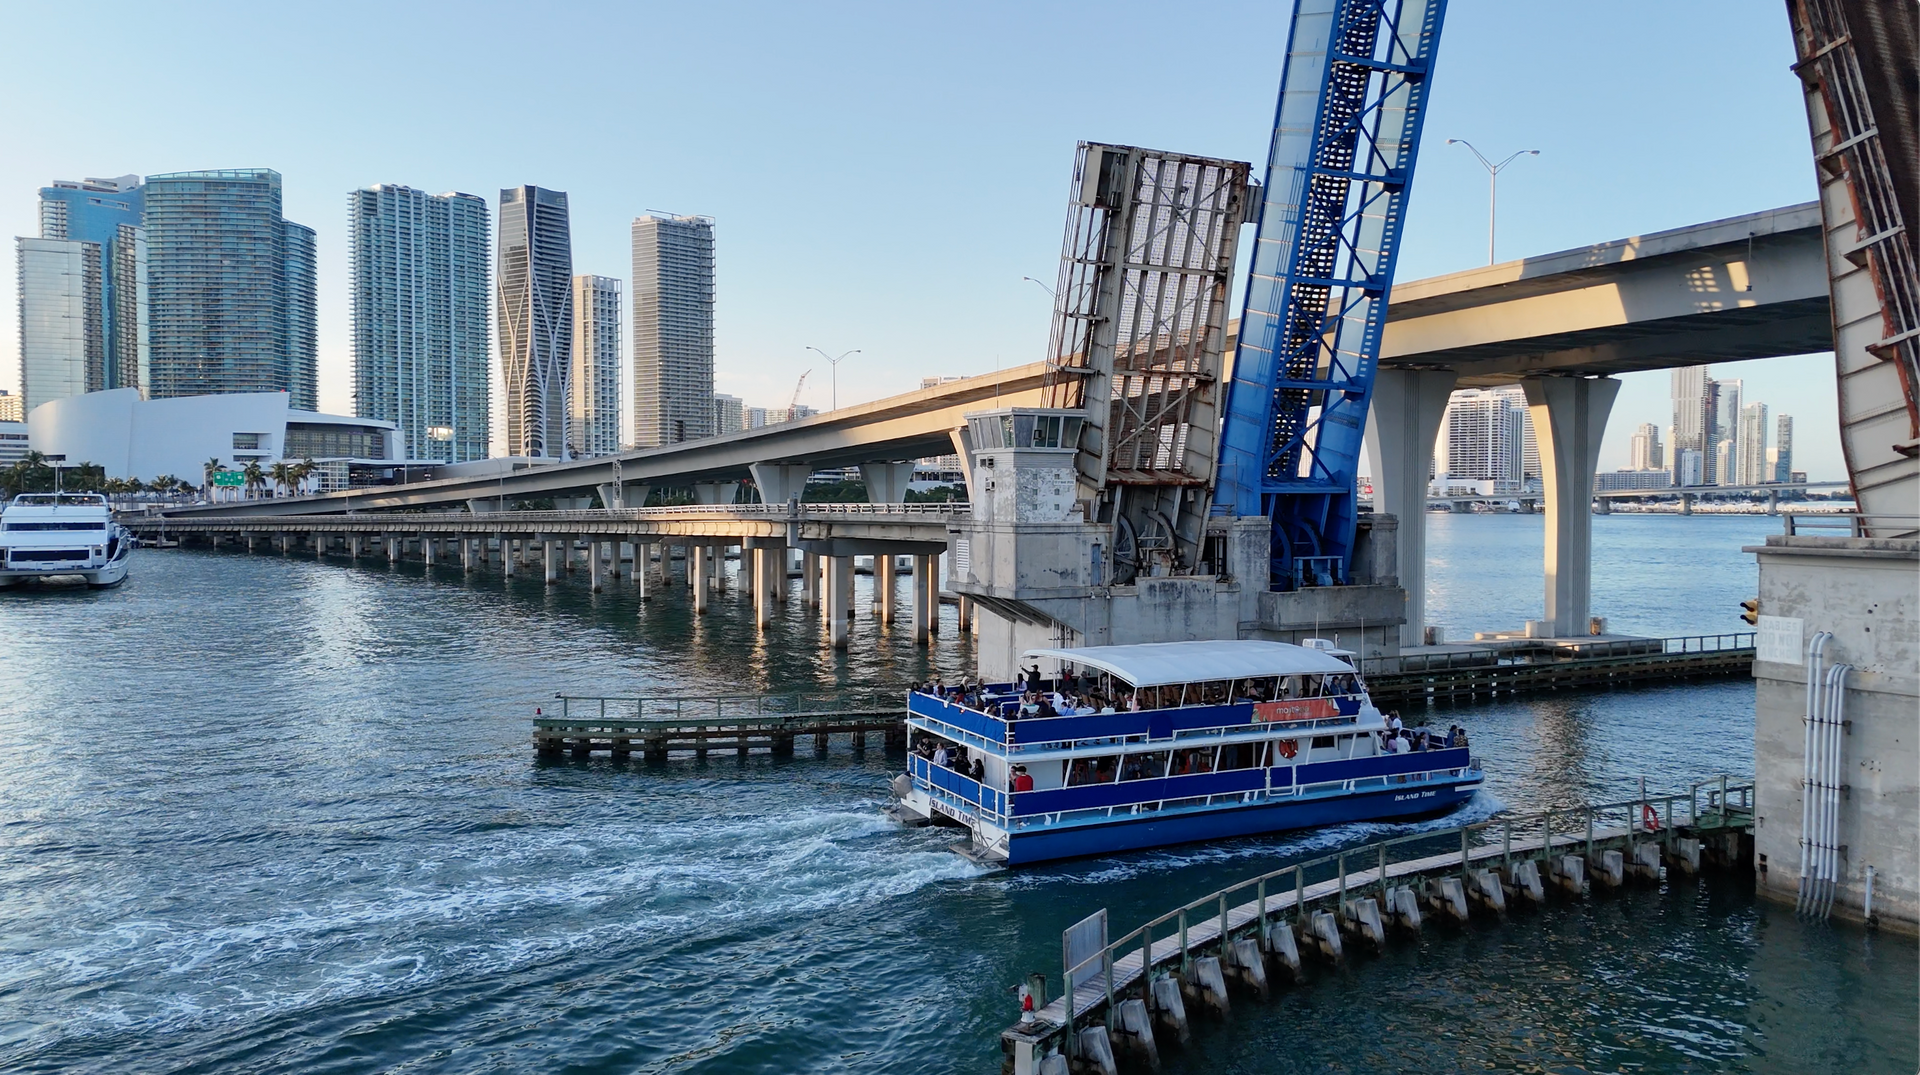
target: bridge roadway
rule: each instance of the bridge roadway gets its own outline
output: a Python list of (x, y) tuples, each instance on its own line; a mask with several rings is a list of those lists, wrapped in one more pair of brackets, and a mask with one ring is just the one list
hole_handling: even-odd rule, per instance
[[(200, 540), (211, 546), (242, 545), (250, 552), (263, 540), (285, 555), (298, 549), (316, 555), (380, 555), (396, 563), (413, 551), (429, 566), (456, 560), (470, 573), (497, 556), (508, 578), (522, 565), (542, 564), (546, 583), (555, 584), (582, 552), (595, 592), (606, 577), (619, 577), (625, 546), (632, 546), (632, 577), (645, 599), (656, 545), (663, 581), (672, 581), (673, 546), (681, 547), (696, 613), (706, 612), (710, 593), (725, 583), (719, 567), (729, 548), (741, 549), (741, 581), (753, 598), (758, 626), (766, 628), (776, 603), (786, 602), (792, 551), (802, 553), (802, 601), (820, 608), (834, 647), (847, 647), (855, 556), (872, 556), (876, 578), (875, 609), (883, 624), (894, 622), (897, 557), (912, 556), (910, 613), (915, 641), (925, 645), (938, 630), (939, 556), (946, 550), (948, 521), (966, 514), (965, 505), (919, 503), (781, 504), (558, 511), (395, 513), (284, 517), (210, 516), (131, 516), (123, 522), (144, 540), (162, 543)], [(963, 599), (960, 622), (966, 627), (972, 610)]]

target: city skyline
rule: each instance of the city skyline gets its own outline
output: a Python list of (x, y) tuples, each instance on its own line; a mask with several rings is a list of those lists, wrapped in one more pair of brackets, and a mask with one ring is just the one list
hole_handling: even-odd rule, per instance
[(564, 458), (566, 451), (566, 411), (572, 362), (572, 264), (570, 219), (566, 192), (530, 185), (501, 190), (496, 255), (497, 326), (506, 418), (505, 455)]
[[(286, 47), (267, 54), (243, 47), (240, 27), (133, 12), (113, 28), (126, 73), (164, 92), (131, 101), (103, 86), (75, 85), (4, 122), (13, 152), (0, 162), (0, 224), (11, 236), (37, 233), (31, 192), (51, 178), (265, 161), (287, 175), (287, 215), (319, 227), (321, 409), (351, 413), (350, 301), (340, 192), (389, 179), (427, 190), (493, 190), (530, 177), (572, 194), (575, 272), (625, 275), (632, 217), (661, 205), (713, 215), (727, 225), (729, 267), (716, 323), (717, 391), (777, 405), (787, 401), (811, 339), (846, 339), (865, 353), (848, 360), (842, 405), (912, 389), (926, 371), (975, 374), (1044, 357), (1051, 300), (1021, 277), (1052, 278), (1058, 257), (1059, 195), (1077, 140), (1089, 137), (1264, 160), (1276, 71), (1223, 70), (1212, 109), (1145, 102), (1121, 115), (1038, 114), (1023, 106), (1072, 85), (1035, 43), (1071, 31), (1119, 43), (1118, 23), (1089, 30), (1065, 11), (1013, 10), (995, 31), (933, 11), (899, 11), (883, 19), (772, 10), (734, 30), (735, 47), (720, 66), (673, 54), (617, 80), (619, 41), (644, 13), (610, 14), (590, 40), (549, 23), (526, 28), (532, 64), (564, 62), (592, 85), (591, 106), (566, 116), (527, 100), (443, 116), (435, 137), (421, 138), (416, 118), (381, 106), (395, 92), (489, 96), (487, 72), (456, 59), (486, 36), (457, 26), (448, 51), (424, 56), (408, 42), (449, 28), (419, 12), (395, 11), (382, 37), (370, 43), (329, 21), (286, 12)], [(1728, 2), (1694, 4), (1670, 16), (1674, 35), (1649, 43), (1612, 12), (1496, 3), (1452, 10), (1427, 128), (1429, 141), (1466, 136), (1482, 147), (1540, 147), (1501, 181), (1500, 251), (1525, 256), (1812, 199), (1815, 184), (1783, 13)], [(1424, 153), (1398, 274), (1402, 281), (1475, 266), (1485, 261), (1486, 174), (1468, 154)], [(1807, 466), (1840, 475), (1830, 358), (1819, 357), (1720, 367), (1759, 397), (1796, 400)], [(1640, 75), (1558, 106), (1513, 96), (1511, 86), (1627, 49), (1641, 58)], [(1602, 468), (1624, 467), (1634, 425), (1668, 422), (1666, 376), (1659, 372), (1625, 376), (1603, 449)], [(1710, 85), (1748, 105), (1703, 131), (1662, 104)], [(238, 99), (184, 75), (194, 63), (224, 64), (286, 92)], [(58, 75), (46, 57), (25, 55), (0, 78), (22, 100)], [(1284, 9), (1247, 3), (1223, 14), (1252, 35), (1283, 36)], [(18, 326), (14, 302), (0, 303), (0, 387), (13, 387)], [(958, 150), (999, 161), (990, 183), (949, 175), (936, 165)], [(932, 230), (912, 223), (930, 199), (960, 207), (955, 226)], [(509, 121), (537, 136), (502, 154), (496, 129)], [(58, 32), (52, 12), (22, 12), (22, 34)], [(937, 295), (949, 329), (926, 333), (927, 294)], [(1551, 37), (1569, 49), (1553, 59), (1519, 44)], [(825, 407), (829, 386), (811, 381), (802, 403)], [(1660, 155), (1620, 153), (1621, 143), (1669, 145)], [(1689, 37), (1723, 42), (1708, 58), (1685, 46)], [(0, 259), (0, 289), (12, 296), (12, 259)], [(718, 13), (696, 13), (694, 27), (732, 25)], [(644, 105), (667, 96), (683, 105), (662, 115)], [(776, 159), (783, 181), (765, 181)]]
[(715, 435), (714, 384), (715, 238), (712, 217), (646, 215), (636, 218), (632, 223), (633, 443), (637, 448), (655, 447)]

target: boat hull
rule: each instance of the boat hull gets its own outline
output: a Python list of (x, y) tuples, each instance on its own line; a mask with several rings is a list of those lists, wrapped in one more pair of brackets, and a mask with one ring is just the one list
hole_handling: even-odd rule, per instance
[(1465, 803), (1480, 786), (1480, 779), (1447, 783), (1431, 782), (1391, 786), (1380, 790), (1224, 808), (1126, 817), (1100, 823), (1013, 832), (1007, 840), (1005, 863), (1014, 866), (1192, 843), (1315, 828), (1360, 821), (1401, 819), (1440, 813)]

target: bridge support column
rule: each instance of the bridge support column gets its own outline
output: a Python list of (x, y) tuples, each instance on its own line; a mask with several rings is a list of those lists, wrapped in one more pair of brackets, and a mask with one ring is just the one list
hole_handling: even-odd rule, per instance
[(388, 561), (390, 565), (398, 563), (402, 558), (404, 550), (403, 545), (404, 539), (398, 535), (389, 534), (386, 538)]
[(347, 537), (347, 552), (350, 560), (356, 561), (360, 558), (362, 538), (358, 533), (350, 533)]
[(973, 607), (972, 600), (968, 597), (963, 595), (958, 598), (957, 609), (958, 631), (963, 635), (967, 634), (973, 626)]
[(848, 645), (850, 623), (852, 616), (853, 574), (853, 559), (849, 556), (832, 556), (826, 558), (828, 577), (826, 600), (829, 641), (833, 648), (846, 649)]
[(802, 552), (801, 594), (803, 605), (807, 607), (818, 607), (820, 603), (821, 558), (813, 552)]
[(746, 550), (745, 555), (749, 558), (752, 583), (752, 593), (757, 628), (765, 631), (773, 617), (775, 584), (773, 580), (775, 571), (784, 567), (785, 548), (754, 547)]
[(472, 573), (477, 567), (475, 541), (472, 534), (461, 533), (458, 538), (462, 562), (463, 573)]
[(911, 481), (915, 463), (909, 462), (882, 462), (860, 464), (860, 470), (868, 495), (868, 502), (876, 504), (890, 504), (903, 503), (908, 485)]
[(749, 467), (763, 504), (784, 504), (801, 496), (812, 471), (811, 466), (804, 464), (753, 463)]
[(876, 616), (880, 623), (891, 625), (895, 618), (895, 590), (897, 579), (897, 558), (891, 554), (882, 554), (874, 556), (873, 586), (873, 605), (876, 610)]
[(1522, 380), (1539, 446), (1546, 505), (1545, 540), (1545, 617), (1558, 637), (1587, 635), (1591, 597), (1591, 500), (1600, 446), (1609, 413), (1621, 382), (1606, 378), (1530, 378)]
[(913, 641), (921, 645), (930, 644), (933, 629), (932, 624), (937, 615), (938, 587), (935, 569), (930, 565), (936, 558), (917, 553), (913, 558), (911, 614)]
[(701, 505), (724, 505), (733, 503), (739, 486), (739, 482), (712, 482), (708, 483), (698, 483), (693, 486), (693, 492), (697, 503)]
[(499, 541), (503, 574), (503, 578), (511, 579), (515, 576), (519, 558), (515, 555), (514, 540), (504, 534), (499, 536)]
[(708, 610), (709, 600), (709, 549), (703, 546), (689, 546), (687, 559), (689, 578), (693, 595), (694, 612), (703, 614)]
[(1376, 511), (1396, 516), (1396, 565), (1399, 584), (1406, 592), (1406, 617), (1401, 629), (1401, 646), (1420, 645), (1424, 631), (1426, 501), (1435, 440), (1449, 397), (1458, 380), (1457, 372), (1378, 370), (1371, 403), (1372, 421), (1369, 445)]
[(601, 592), (603, 588), (603, 576), (602, 543), (597, 536), (590, 536), (587, 549), (589, 572), (590, 591), (596, 593)]
[(439, 543), (439, 537), (422, 533), (420, 539), (424, 564), (429, 567), (436, 566), (438, 561)]
[(608, 543), (608, 577), (616, 583), (622, 576), (622, 567), (623, 559), (622, 552), (623, 540), (617, 536)]
[(544, 578), (545, 583), (550, 586), (556, 584), (560, 573), (558, 563), (561, 541), (555, 537), (548, 535), (543, 542), (543, 556)]
[(1693, 509), (1695, 498), (1694, 494), (1688, 493), (1683, 493), (1680, 497), (1680, 505), (1679, 514), (1683, 516), (1689, 516), (1693, 513)]

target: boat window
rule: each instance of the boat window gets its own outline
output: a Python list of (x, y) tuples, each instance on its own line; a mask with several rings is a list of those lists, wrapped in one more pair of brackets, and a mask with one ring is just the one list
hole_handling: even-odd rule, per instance
[(1121, 771), (1121, 780), (1155, 779), (1164, 776), (1167, 768), (1167, 756), (1163, 751), (1152, 753), (1137, 753), (1126, 755)]
[(1172, 775), (1177, 776), (1214, 772), (1214, 748), (1196, 748), (1174, 752)]
[(1218, 771), (1238, 770), (1259, 767), (1264, 744), (1250, 743), (1242, 743), (1221, 746), (1217, 767)]
[(1092, 784), (1114, 783), (1118, 773), (1118, 758), (1112, 754), (1091, 758), (1074, 759), (1068, 763), (1066, 786), (1080, 786)]
[(1311, 742), (1311, 747), (1317, 749), (1334, 747), (1336, 744), (1336, 740), (1334, 736), (1315, 736)]
[(108, 525), (104, 522), (64, 521), (62, 522), (11, 522), (3, 524), (6, 531), (78, 531), (82, 530), (105, 531)]

